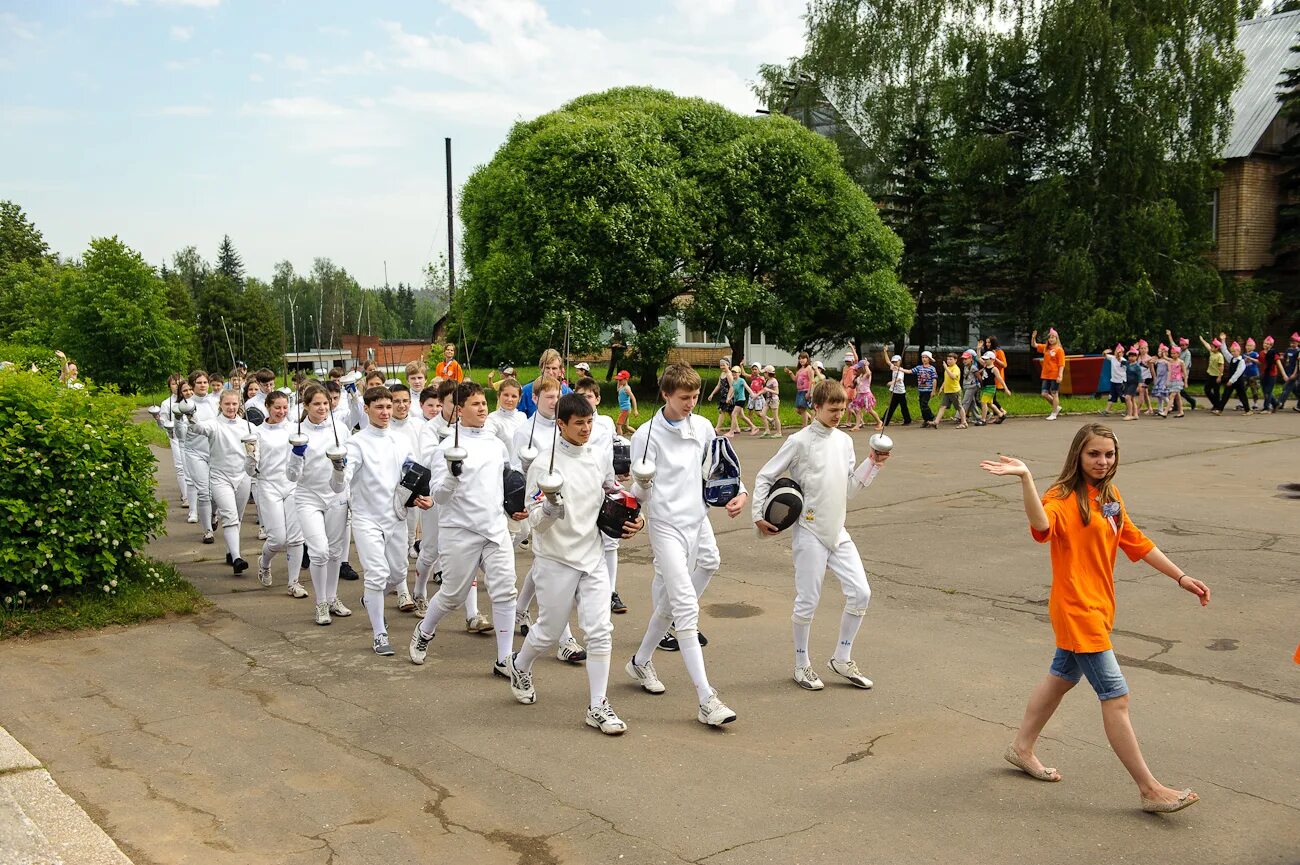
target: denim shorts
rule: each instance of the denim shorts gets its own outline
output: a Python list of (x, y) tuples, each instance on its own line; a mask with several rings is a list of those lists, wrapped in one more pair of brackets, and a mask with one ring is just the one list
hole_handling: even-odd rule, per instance
[(1101, 701), (1111, 700), (1129, 694), (1129, 688), (1112, 650), (1092, 653), (1077, 653), (1057, 647), (1049, 672), (1053, 675), (1072, 683), (1077, 683), (1081, 677), (1086, 677)]
[(1054, 379), (1041, 379), (1041, 392), (1047, 394), (1059, 392), (1060, 386), (1060, 382)]
[(797, 391), (796, 394), (795, 405), (796, 409), (808, 409), (812, 408), (809, 392), (805, 391)]

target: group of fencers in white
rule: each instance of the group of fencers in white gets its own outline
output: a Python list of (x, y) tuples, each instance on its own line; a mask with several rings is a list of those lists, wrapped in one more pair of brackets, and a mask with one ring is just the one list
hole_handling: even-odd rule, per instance
[[(657, 647), (678, 649), (696, 692), (699, 722), (718, 727), (737, 718), (708, 680), (699, 626), (700, 597), (722, 562), (708, 515), (711, 504), (738, 518), (750, 502), (732, 450), (696, 412), (701, 378), (689, 365), (672, 364), (659, 379), (663, 407), (634, 433), (622, 474), (616, 474), (614, 424), (596, 412), (598, 385), (563, 395), (559, 377), (545, 375), (531, 385), (532, 418), (515, 409), (519, 386), (501, 387), (497, 411), (489, 412), (487, 397), (479, 384), (446, 382), (419, 395), (437, 404), (411, 414), (407, 385), (367, 383), (353, 409), (338, 410), (339, 394), (314, 381), (302, 387), (292, 419), (285, 393), (266, 394), (260, 427), (241, 417), (238, 395), (227, 391), (216, 399), (184, 379), (159, 414), (174, 435), (189, 490), (206, 483), (218, 511), (229, 562), (240, 573), (239, 518), (254, 476), (259, 517), (267, 536), (258, 568), (268, 586), (272, 560), (285, 553), (290, 595), (306, 597), (298, 577), (306, 542), (318, 625), (352, 613), (338, 599), (339, 572), (350, 532), (364, 575), (364, 601), (376, 654), (394, 656), (384, 613), (384, 595), (396, 588), (406, 594), (408, 558), (418, 525), (420, 540), (412, 609), (420, 616), (407, 648), (411, 662), (422, 665), (442, 619), (457, 610), (476, 620), (476, 582), (481, 579), (490, 602), (495, 640), (494, 675), (504, 677), (518, 702), (535, 703), (534, 661), (555, 648), (561, 660), (584, 660), (590, 689), (585, 723), (613, 736), (628, 729), (607, 700), (619, 541), (645, 529), (653, 555), (652, 610), (641, 644), (624, 668), (645, 692), (665, 693), (652, 659)], [(837, 429), (848, 399), (838, 381), (821, 381), (811, 394), (816, 421), (788, 438), (757, 475), (751, 511), (757, 532), (765, 537), (791, 527), (794, 564), (794, 680), (807, 691), (824, 688), (809, 658), (809, 633), (827, 569), (840, 580), (846, 599), (830, 670), (859, 689), (873, 686), (851, 657), (852, 646), (871, 598), (865, 570), (845, 526), (847, 500), (870, 484), (890, 454), (887, 438), (873, 439), (871, 454), (858, 464), (850, 437)], [(518, 593), (515, 554), (524, 544), (531, 548), (532, 563)], [(710, 479), (720, 449), (730, 454), (733, 471), (719, 482)], [(192, 498), (205, 531), (211, 524), (203, 495)], [(587, 646), (579, 646), (568, 628), (574, 609)], [(514, 646), (515, 625), (526, 634), (517, 652)], [(539, 612), (534, 623), (526, 615), (535, 598)]]

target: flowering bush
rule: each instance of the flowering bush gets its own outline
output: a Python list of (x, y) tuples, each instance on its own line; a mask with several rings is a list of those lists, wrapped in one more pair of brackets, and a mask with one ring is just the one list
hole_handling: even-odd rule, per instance
[(115, 582), (138, 569), (125, 567), (164, 526), (165, 505), (155, 497), (154, 459), (142, 429), (131, 421), (131, 403), (117, 395), (67, 389), (43, 376), (10, 368), (0, 372), (0, 595), (30, 597), (72, 591), (112, 591)]
[(0, 342), (0, 362), (11, 362), (18, 370), (30, 370), (33, 364), (45, 378), (57, 379), (62, 369), (62, 361), (55, 355), (53, 350), (41, 346)]

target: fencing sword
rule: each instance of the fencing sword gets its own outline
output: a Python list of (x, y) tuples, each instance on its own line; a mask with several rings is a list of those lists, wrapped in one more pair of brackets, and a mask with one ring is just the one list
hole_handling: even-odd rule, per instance
[(463, 463), (468, 455), (468, 451), (459, 445), (459, 434), (460, 422), (459, 385), (453, 393), (453, 401), (455, 422), (453, 447), (447, 449), (444, 454), (450, 472), (454, 477), (459, 477), (463, 470)]
[(530, 433), (527, 444), (520, 450), (518, 455), (523, 466), (525, 473), (539, 454), (539, 450), (533, 445), (537, 415), (539, 414), (539, 409), (535, 409), (531, 420)]
[(633, 463), (629, 469), (635, 481), (646, 489), (652, 485), (657, 473), (656, 463), (647, 459), (654, 419), (659, 412), (655, 412), (647, 426), (646, 444), (643, 453), (642, 459)]
[(337, 468), (341, 469), (340, 462), (346, 457), (346, 449), (340, 445), (337, 433), (337, 422), (331, 411), (328, 415), (329, 421), (333, 434), (335, 443), (333, 447), (326, 450), (326, 455)]
[(539, 478), (538, 482), (539, 488), (545, 495), (550, 504), (557, 504), (561, 502), (560, 495), (564, 481), (562, 474), (555, 470), (555, 454), (558, 442), (558, 421), (553, 428), (553, 438), (548, 471)]

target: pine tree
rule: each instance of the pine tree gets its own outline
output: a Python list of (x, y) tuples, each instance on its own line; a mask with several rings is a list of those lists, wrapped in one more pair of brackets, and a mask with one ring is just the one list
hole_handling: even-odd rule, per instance
[(1295, 268), (1300, 262), (1300, 41), (1290, 51), (1297, 56), (1297, 63), (1284, 71), (1279, 86), (1278, 99), (1281, 103), (1280, 116), (1297, 131), (1285, 142), (1279, 155), (1279, 189), (1280, 201), (1272, 249), (1277, 257), (1276, 266), (1282, 269)]
[(239, 290), (243, 290), (245, 283), (244, 269), (242, 259), (235, 249), (229, 235), (225, 235), (218, 251), (217, 272), (229, 279), (231, 283)]

